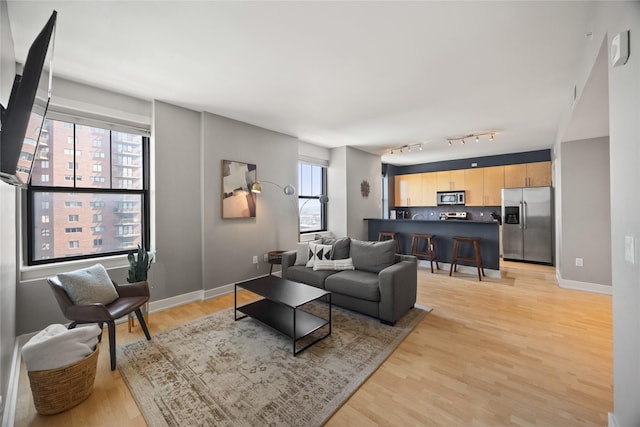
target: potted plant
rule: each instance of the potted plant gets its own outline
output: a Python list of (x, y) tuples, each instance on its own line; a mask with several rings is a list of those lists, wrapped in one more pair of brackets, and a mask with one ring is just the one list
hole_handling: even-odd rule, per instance
[[(127, 282), (132, 283), (143, 281), (147, 281), (147, 273), (151, 266), (152, 258), (144, 248), (138, 245), (137, 250), (132, 250), (128, 252), (128, 257), (129, 266)], [(141, 308), (147, 324), (149, 324), (148, 316), (149, 310), (148, 302)], [(134, 320), (131, 314), (129, 316), (129, 333), (134, 325)]]
[(151, 262), (152, 260), (147, 251), (142, 246), (138, 245), (137, 251), (132, 250), (128, 252), (129, 270), (127, 280), (129, 283), (133, 283), (143, 281), (147, 281), (147, 273), (151, 266)]

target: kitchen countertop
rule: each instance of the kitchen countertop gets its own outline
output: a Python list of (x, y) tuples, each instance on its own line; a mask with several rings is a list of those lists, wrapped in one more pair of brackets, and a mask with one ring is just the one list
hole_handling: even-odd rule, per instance
[(386, 221), (393, 222), (422, 222), (453, 223), (463, 223), (486, 224), (498, 224), (498, 221), (492, 221), (470, 220), (458, 220), (454, 219), (444, 220), (417, 219), (395, 219), (373, 218), (364, 218), (364, 220)]
[[(434, 243), (437, 248), (438, 260), (443, 263), (450, 263), (453, 247), (453, 237), (459, 236), (480, 238), (480, 247), (485, 268), (499, 271), (499, 229), (498, 222), (473, 220), (405, 219), (364, 218), (367, 229), (367, 240), (372, 241), (378, 240), (380, 232), (396, 232), (398, 239), (401, 254), (411, 254), (412, 234), (434, 234)], [(461, 257), (471, 257), (471, 250), (469, 245), (463, 245)]]

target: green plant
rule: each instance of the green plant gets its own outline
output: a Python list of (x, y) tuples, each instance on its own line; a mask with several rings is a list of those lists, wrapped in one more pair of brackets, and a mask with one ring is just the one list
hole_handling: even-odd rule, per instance
[(139, 245), (138, 246), (137, 251), (133, 250), (129, 251), (128, 254), (129, 267), (127, 280), (129, 283), (133, 283), (147, 280), (147, 273), (151, 266), (151, 260), (147, 251)]

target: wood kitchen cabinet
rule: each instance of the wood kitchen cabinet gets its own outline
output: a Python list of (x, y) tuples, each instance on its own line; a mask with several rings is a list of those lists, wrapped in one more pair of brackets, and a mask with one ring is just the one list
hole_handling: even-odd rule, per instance
[(394, 197), (395, 206), (424, 206), (422, 187), (422, 174), (408, 174), (406, 175), (397, 175), (394, 180), (395, 198)]
[(465, 195), (465, 202), (466, 206), (484, 206), (484, 201), (485, 197), (484, 190), (484, 168), (464, 169)]
[(446, 191), (465, 190), (465, 185), (464, 170), (453, 170), (449, 171), (445, 171), (435, 172), (436, 176), (437, 187), (437, 191)]
[(422, 173), (422, 178), (422, 195), (424, 206), (437, 206), (437, 199), (436, 195), (437, 189), (437, 179), (436, 172)]
[(500, 206), (502, 203), (502, 189), (505, 188), (505, 166), (496, 166), (494, 167), (489, 167), (483, 168), (484, 184), (484, 206)]
[(551, 186), (551, 164), (550, 160), (545, 162), (539, 162), (504, 166), (504, 188), (531, 187)]

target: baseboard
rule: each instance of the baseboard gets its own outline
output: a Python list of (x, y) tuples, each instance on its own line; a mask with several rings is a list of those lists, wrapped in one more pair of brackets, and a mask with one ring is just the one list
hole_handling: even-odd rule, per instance
[[(457, 269), (457, 273), (469, 274), (477, 276), (478, 271), (475, 266), (467, 266), (458, 264)], [(484, 268), (485, 276), (490, 278), (499, 279), (501, 278), (501, 271), (492, 269)], [(444, 271), (448, 273), (450, 271), (451, 265), (450, 263), (438, 262), (439, 266), (440, 266), (439, 270)], [(430, 269), (430, 262), (427, 260), (419, 260), (418, 262), (420, 267), (426, 268)]]
[(150, 313), (162, 311), (171, 308), (197, 301), (202, 301), (204, 298), (204, 290), (199, 290), (171, 297), (160, 300), (153, 301), (149, 303), (149, 309)]
[(612, 295), (612, 286), (609, 286), (600, 284), (585, 282), (563, 279), (560, 274), (559, 270), (556, 271), (556, 279), (560, 288), (577, 290), (608, 295)]
[(608, 413), (608, 427), (618, 427), (618, 423), (616, 421), (615, 415), (612, 413)]

